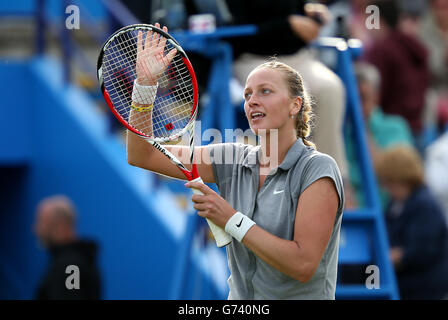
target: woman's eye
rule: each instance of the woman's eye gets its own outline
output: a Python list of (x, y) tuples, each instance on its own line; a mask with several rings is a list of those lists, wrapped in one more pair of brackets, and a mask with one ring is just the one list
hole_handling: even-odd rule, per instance
[(251, 96), (253, 94), (249, 93), (245, 93), (244, 96), (244, 97), (247, 101)]
[(262, 89), (262, 93), (265, 94), (267, 94), (271, 92), (271, 90), (269, 89)]

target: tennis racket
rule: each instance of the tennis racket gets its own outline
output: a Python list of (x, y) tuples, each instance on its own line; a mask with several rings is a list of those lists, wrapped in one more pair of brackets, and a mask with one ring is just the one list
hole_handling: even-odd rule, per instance
[[(105, 101), (117, 119), (130, 131), (140, 136), (162, 153), (183, 172), (187, 180), (203, 182), (198, 173), (194, 157), (194, 130), (198, 101), (198, 87), (196, 77), (192, 66), (186, 54), (177, 41), (165, 31), (151, 25), (137, 24), (124, 27), (112, 34), (105, 42), (98, 57), (97, 75)], [(189, 136), (191, 172), (174, 155), (161, 144), (177, 140), (188, 132)], [(219, 248), (231, 242), (231, 237), (222, 229), (207, 219), (207, 221)], [(198, 190), (192, 190), (197, 194), (203, 194)]]

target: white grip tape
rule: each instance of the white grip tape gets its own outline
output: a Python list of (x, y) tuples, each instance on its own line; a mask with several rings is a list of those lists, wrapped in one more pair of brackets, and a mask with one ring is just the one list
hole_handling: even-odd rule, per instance
[(137, 79), (134, 82), (134, 84), (132, 94), (132, 101), (139, 104), (146, 105), (152, 105), (154, 102), (158, 87), (158, 84), (157, 84), (153, 86), (143, 86), (138, 84)]
[[(212, 232), (218, 247), (222, 247), (227, 245), (232, 241), (232, 237), (221, 228), (208, 219), (206, 219), (207, 222), (211, 231)], [(193, 193), (196, 194), (203, 195), (203, 194), (200, 190), (192, 188), (193, 189)], [(199, 177), (193, 180), (192, 181), (192, 182), (196, 182), (203, 183), (203, 180)]]
[(256, 224), (255, 222), (245, 215), (240, 212), (236, 212), (227, 222), (225, 227), (225, 231), (227, 232), (240, 242), (241, 242), (244, 237), (248, 231), (252, 226)]

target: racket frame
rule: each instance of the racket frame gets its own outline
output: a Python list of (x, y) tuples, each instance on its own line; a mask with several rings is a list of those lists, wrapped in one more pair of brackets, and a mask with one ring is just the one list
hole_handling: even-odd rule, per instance
[[(162, 30), (151, 25), (143, 24), (134, 24), (122, 28), (113, 33), (106, 41), (103, 46), (99, 55), (97, 63), (97, 75), (104, 98), (106, 101), (108, 106), (119, 121), (131, 131), (143, 137), (147, 138), (147, 141), (154, 141), (160, 143), (173, 141), (184, 135), (192, 124), (194, 124), (197, 115), (198, 105), (198, 88), (197, 79), (193, 68), (185, 52), (178, 42), (170, 35)], [(181, 56), (184, 63), (187, 68), (192, 79), (193, 91), (193, 107), (187, 124), (185, 127), (174, 134), (166, 137), (151, 137), (131, 126), (124, 119), (115, 109), (106, 88), (105, 87), (102, 75), (102, 64), (104, 53), (111, 42), (117, 37), (130, 31), (136, 31), (134, 30), (154, 31), (161, 34), (163, 36), (173, 45)]]
[[(198, 110), (198, 88), (197, 79), (193, 68), (185, 52), (176, 40), (172, 36), (160, 29), (154, 26), (146, 24), (134, 24), (122, 28), (113, 33), (105, 42), (100, 52), (97, 63), (97, 77), (106, 103), (114, 115), (127, 129), (141, 137), (163, 154), (182, 171), (189, 182), (193, 180), (202, 182), (198, 172), (196, 163), (194, 157), (194, 132), (195, 122)], [(165, 137), (151, 137), (131, 126), (114, 107), (108, 92), (105, 87), (103, 77), (102, 64), (104, 53), (109, 45), (114, 39), (122, 34), (135, 30), (150, 31), (154, 31), (164, 36), (171, 45), (176, 48), (189, 72), (192, 79), (193, 91), (193, 108), (186, 126), (172, 135)], [(176, 140), (187, 133), (189, 133), (190, 155), (191, 170), (189, 170), (169, 151), (160, 144)], [(232, 241), (232, 237), (208, 219), (206, 219), (214, 235), (218, 247), (222, 247), (227, 245)], [(194, 190), (197, 195), (201, 191)]]

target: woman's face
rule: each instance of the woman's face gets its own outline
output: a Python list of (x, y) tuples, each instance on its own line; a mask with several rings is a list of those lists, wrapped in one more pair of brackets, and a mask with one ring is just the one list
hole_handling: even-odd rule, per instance
[(269, 132), (270, 129), (278, 129), (280, 135), (280, 131), (295, 130), (295, 119), (291, 119), (291, 115), (296, 115), (300, 109), (300, 98), (295, 99), (291, 99), (287, 85), (283, 75), (281, 71), (265, 68), (261, 68), (253, 71), (248, 77), (244, 93), (244, 97), (245, 101), (244, 106), (246, 116), (249, 122), (250, 127), (255, 134), (258, 134), (260, 129)]

